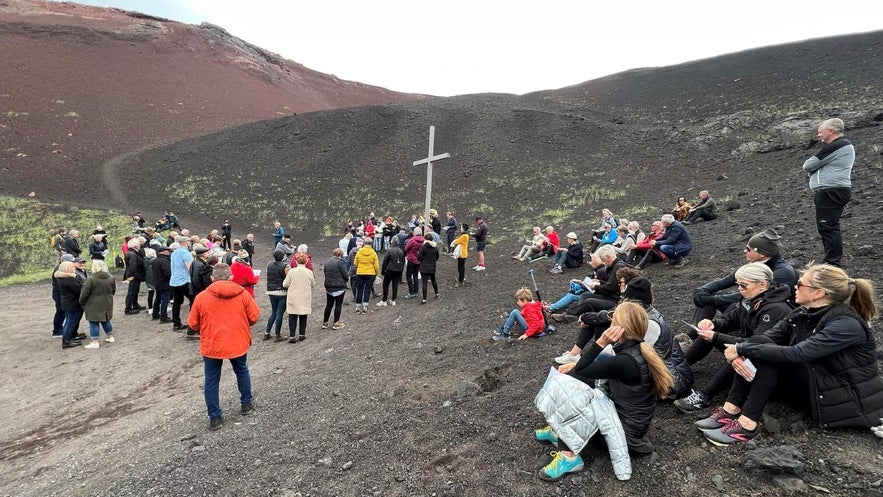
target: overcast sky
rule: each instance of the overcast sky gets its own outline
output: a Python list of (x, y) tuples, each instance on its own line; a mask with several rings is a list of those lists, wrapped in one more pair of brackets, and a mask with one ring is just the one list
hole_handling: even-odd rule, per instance
[(883, 29), (883, 0), (844, 0), (837, 2), (813, 0), (671, 1), (545, 1), (450, 0), (434, 2), (415, 0), (297, 0), (88, 0), (81, 3), (134, 10), (193, 24), (208, 22), (222, 26), (233, 35), (318, 71), (398, 91), (447, 96), (471, 93), (496, 92), (520, 94), (572, 85), (631, 68), (669, 65), (764, 46), (827, 36)]

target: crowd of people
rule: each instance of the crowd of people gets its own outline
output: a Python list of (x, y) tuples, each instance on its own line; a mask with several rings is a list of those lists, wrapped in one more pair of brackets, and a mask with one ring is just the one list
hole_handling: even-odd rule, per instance
[[(632, 474), (629, 454), (652, 454), (653, 447), (649, 434), (658, 401), (669, 401), (686, 414), (710, 408), (719, 394), (727, 392), (726, 401), (694, 424), (715, 446), (741, 443), (761, 437), (763, 410), (772, 396), (782, 394), (787, 401), (806, 410), (821, 428), (848, 426), (869, 428), (883, 437), (883, 383), (878, 370), (874, 337), (868, 325), (878, 314), (870, 281), (851, 278), (840, 266), (839, 216), (850, 195), (843, 173), (855, 152), (842, 135), (842, 120), (821, 122), (818, 132), (823, 150), (804, 164), (814, 193), (818, 228), (825, 247), (825, 263), (809, 265), (801, 275), (780, 253), (780, 235), (771, 228), (751, 236), (744, 249), (745, 263), (734, 272), (693, 289), (694, 310), (688, 333), (693, 342), (684, 352), (672, 328), (654, 304), (652, 280), (643, 272), (652, 264), (682, 265), (694, 247), (686, 225), (717, 219), (716, 202), (705, 190), (694, 203), (682, 198), (644, 233), (637, 221), (619, 220), (606, 208), (585, 249), (575, 231), (567, 232), (564, 246), (553, 226), (537, 227), (512, 258), (526, 263), (551, 258), (551, 274), (584, 270), (587, 274), (569, 280), (562, 296), (549, 303), (537, 300), (526, 287), (514, 292), (516, 306), (492, 336), (498, 341), (544, 337), (552, 328), (548, 321), (579, 324), (573, 346), (552, 360), (558, 364), (535, 399), (548, 424), (534, 432), (535, 439), (558, 446), (551, 461), (538, 472), (542, 479), (557, 480), (584, 467), (580, 451), (597, 430), (605, 436), (617, 478), (626, 479)], [(126, 293), (124, 313), (131, 316), (149, 308), (151, 317), (199, 340), (205, 367), (205, 400), (212, 430), (224, 425), (217, 393), (223, 359), (230, 360), (237, 377), (243, 416), (255, 409), (246, 359), (251, 340), (250, 328), (261, 317), (254, 295), (262, 272), (254, 268), (254, 236), (233, 240), (230, 221), (204, 237), (189, 234), (170, 211), (153, 226), (146, 226), (139, 212), (132, 219), (132, 233), (123, 244)], [(349, 289), (356, 316), (372, 313), (371, 294), (380, 293), (379, 308), (397, 305), (399, 284), (405, 279), (408, 299), (419, 299), (422, 305), (441, 297), (436, 272), (442, 253), (457, 260), (457, 288), (464, 284), (469, 245), (474, 237), (477, 262), (473, 271), (486, 271), (484, 254), (489, 225), (478, 216), (472, 229), (447, 212), (445, 224), (433, 208), (427, 221), (416, 215), (404, 224), (389, 216), (350, 222), (323, 267), (326, 299), (321, 328), (343, 329), (342, 310)], [(76, 230), (61, 231), (52, 240), (61, 257), (51, 279), (56, 306), (52, 336), (61, 336), (63, 349), (80, 346), (87, 336), (77, 331), (83, 312), (90, 326), (89, 348), (98, 348), (101, 329), (108, 344), (115, 341), (111, 322), (116, 284), (104, 259), (109, 253), (105, 232), (98, 226), (90, 244), (91, 274), (86, 275)], [(305, 340), (316, 279), (308, 245), (295, 246), (279, 221), (274, 223), (272, 257), (263, 273), (270, 310), (263, 339), (295, 344)], [(727, 361), (697, 389), (692, 366), (716, 351)], [(147, 307), (139, 305), (141, 283), (147, 283)], [(191, 303), (186, 322), (180, 311), (185, 300)], [(288, 338), (281, 335), (286, 313), (288, 317)]]

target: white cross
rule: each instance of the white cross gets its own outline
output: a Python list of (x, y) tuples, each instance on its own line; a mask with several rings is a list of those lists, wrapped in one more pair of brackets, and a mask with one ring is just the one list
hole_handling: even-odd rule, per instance
[(427, 158), (412, 162), (414, 166), (425, 164), (427, 165), (427, 182), (424, 215), (424, 219), (427, 226), (431, 225), (429, 212), (430, 210), (430, 203), (432, 184), (432, 161), (440, 160), (445, 158), (449, 158), (451, 154), (447, 153), (437, 155), (433, 155), (434, 151), (434, 143), (435, 127), (430, 125), (430, 128), (428, 154)]

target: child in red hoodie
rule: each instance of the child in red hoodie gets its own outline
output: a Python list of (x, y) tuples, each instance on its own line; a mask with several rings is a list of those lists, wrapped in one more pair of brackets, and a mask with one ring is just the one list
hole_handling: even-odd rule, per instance
[(499, 329), (494, 331), (493, 340), (510, 340), (510, 331), (513, 325), (516, 324), (525, 332), (517, 339), (524, 340), (530, 337), (537, 337), (544, 336), (545, 321), (542, 312), (542, 303), (537, 301), (532, 301), (532, 294), (528, 288), (522, 288), (515, 292), (515, 296), (518, 308), (512, 310), (509, 315), (504, 325)]

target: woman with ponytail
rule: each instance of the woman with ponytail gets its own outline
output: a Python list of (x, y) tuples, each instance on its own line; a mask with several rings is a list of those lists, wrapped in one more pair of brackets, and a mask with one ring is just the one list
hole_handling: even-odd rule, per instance
[[(648, 325), (649, 316), (640, 304), (627, 301), (618, 305), (613, 313), (610, 327), (594, 342), (583, 350), (579, 362), (561, 365), (557, 372), (569, 375), (589, 385), (594, 385), (596, 380), (605, 380), (607, 395), (614, 408), (610, 410), (610, 415), (617, 417), (623, 433), (629, 451), (641, 454), (651, 454), (654, 448), (646, 436), (655, 412), (657, 399), (666, 396), (673, 384), (673, 379), (668, 369), (653, 347), (643, 341)], [(567, 446), (550, 425), (534, 432), (537, 439), (550, 442), (557, 445), (559, 449), (552, 461), (540, 471), (540, 477), (549, 480), (558, 480), (567, 474), (582, 469), (584, 463), (578, 453), (579, 448)], [(610, 425), (610, 421), (598, 420), (598, 426)], [(595, 417), (599, 416), (600, 409), (595, 409)]]
[(867, 280), (850, 278), (841, 268), (825, 264), (809, 266), (796, 284), (795, 302), (801, 306), (762, 335), (755, 335), (745, 342), (726, 346), (725, 356), (737, 373), (726, 402), (709, 417), (696, 423), (712, 443), (723, 445), (746, 441), (758, 437), (763, 429), (759, 422), (771, 394), (775, 391), (786, 395), (789, 401), (810, 411), (815, 424), (825, 429), (848, 426), (870, 428), (880, 424), (883, 417), (883, 379), (879, 374), (874, 336), (868, 324), (877, 314), (872, 285)]

